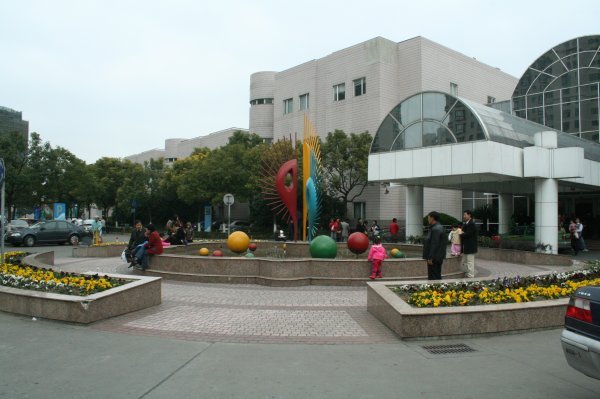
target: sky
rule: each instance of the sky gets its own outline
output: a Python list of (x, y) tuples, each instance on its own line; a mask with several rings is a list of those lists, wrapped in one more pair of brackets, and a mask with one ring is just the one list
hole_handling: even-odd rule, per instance
[(248, 128), (250, 74), (259, 71), (281, 71), (378, 36), (398, 42), (420, 35), (519, 78), (531, 63), (550, 48), (572, 38), (600, 33), (600, 0), (545, 1), (533, 0), (495, 0), (345, 1), (307, 0), (298, 2), (249, 0), (189, 1), (86, 0), (20, 1), (0, 0), (0, 105), (20, 111), (29, 122), (30, 132), (38, 132), (44, 141), (66, 148), (90, 164), (102, 156), (121, 157), (164, 146), (166, 138), (192, 138), (231, 127)]

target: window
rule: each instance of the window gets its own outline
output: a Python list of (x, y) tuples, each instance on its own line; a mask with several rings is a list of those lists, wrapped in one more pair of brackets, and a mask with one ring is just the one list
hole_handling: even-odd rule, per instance
[(306, 94), (300, 95), (299, 99), (300, 101), (300, 111), (305, 110), (309, 108), (309, 95), (307, 92)]
[(364, 202), (357, 202), (353, 204), (354, 206), (354, 218), (357, 219), (361, 218), (365, 218), (366, 210), (366, 203)]
[(264, 99), (259, 99), (251, 100), (250, 103), (252, 105), (272, 104), (273, 104), (273, 98), (262, 98)]
[(288, 114), (293, 112), (293, 99), (291, 98), (284, 100), (284, 114)]
[(458, 84), (450, 82), (450, 94), (454, 96), (458, 96)]
[(363, 78), (357, 79), (353, 81), (354, 85), (354, 92), (355, 96), (359, 96), (365, 94), (366, 92), (366, 79), (364, 76)]
[(334, 101), (340, 101), (345, 99), (345, 83), (340, 84), (336, 85), (333, 86), (334, 92)]
[(496, 98), (492, 96), (487, 96), (487, 103), (490, 104), (494, 103), (496, 102)]

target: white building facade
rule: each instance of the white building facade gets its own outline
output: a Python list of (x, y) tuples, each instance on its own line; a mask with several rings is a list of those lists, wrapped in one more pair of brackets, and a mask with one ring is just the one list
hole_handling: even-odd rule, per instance
[[(383, 119), (399, 102), (418, 92), (433, 90), (451, 93), (481, 104), (510, 99), (518, 79), (495, 68), (422, 37), (417, 37), (398, 43), (379, 37), (364, 42), (280, 72), (267, 71), (251, 74), (249, 131), (271, 140), (302, 138), (303, 119), (306, 112), (322, 139), (337, 128), (349, 134), (367, 132), (374, 135)], [(362, 217), (371, 220), (387, 221), (394, 217), (405, 222), (405, 186), (372, 183), (348, 210), (349, 217), (355, 219)], [(434, 209), (459, 218), (462, 212), (462, 191), (425, 188), (424, 193), (424, 209)]]

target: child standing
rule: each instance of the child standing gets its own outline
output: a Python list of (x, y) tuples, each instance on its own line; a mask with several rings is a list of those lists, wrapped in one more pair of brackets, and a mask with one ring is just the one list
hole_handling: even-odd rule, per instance
[(373, 280), (376, 278), (382, 278), (382, 262), (387, 256), (386, 250), (381, 244), (381, 237), (377, 236), (373, 238), (374, 243), (372, 246), (368, 255), (368, 261), (372, 261), (372, 272), (369, 279)]
[(463, 233), (460, 225), (453, 225), (450, 233), (451, 251), (451, 255), (453, 256), (457, 256), (461, 254), (462, 250), (461, 236), (459, 236)]

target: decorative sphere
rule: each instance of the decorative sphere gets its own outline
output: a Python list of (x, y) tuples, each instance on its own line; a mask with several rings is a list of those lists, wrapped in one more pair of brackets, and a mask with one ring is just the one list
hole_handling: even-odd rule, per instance
[(214, 252), (213, 250), (212, 256), (217, 257), (221, 257), (223, 256), (223, 252), (220, 250), (215, 250)]
[(397, 248), (393, 248), (390, 252), (390, 255), (393, 257), (397, 257), (398, 252), (400, 252)]
[(395, 258), (406, 258), (406, 256), (402, 251), (398, 250), (397, 251), (393, 256)]
[(313, 258), (335, 258), (337, 254), (337, 245), (335, 241), (330, 237), (325, 235), (321, 235), (316, 237), (311, 241), (309, 249), (310, 253)]
[(244, 232), (240, 231), (236, 231), (229, 236), (227, 240), (227, 246), (232, 252), (239, 253), (245, 252), (248, 248), (250, 241), (248, 235)]
[(245, 254), (245, 257), (248, 258), (253, 258), (255, 257), (253, 253), (251, 252), (249, 252)]
[(204, 247), (199, 250), (199, 255), (202, 256), (208, 256), (209, 254), (209, 249)]
[(252, 243), (248, 245), (248, 249), (251, 251), (255, 251), (257, 249), (257, 245), (258, 244)]
[(368, 249), (369, 245), (369, 241), (367, 235), (361, 232), (356, 232), (351, 234), (348, 238), (347, 246), (350, 251), (357, 255), (364, 253)]

